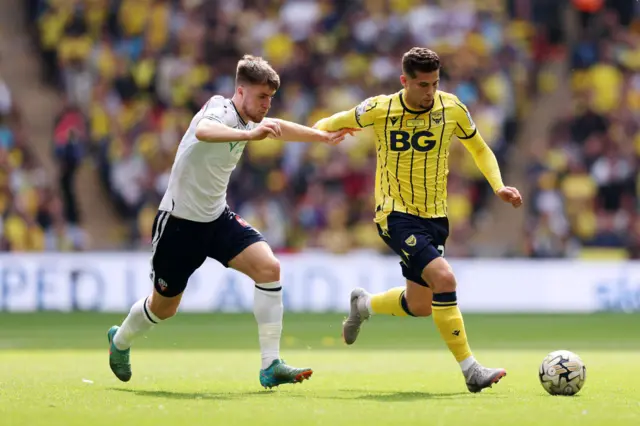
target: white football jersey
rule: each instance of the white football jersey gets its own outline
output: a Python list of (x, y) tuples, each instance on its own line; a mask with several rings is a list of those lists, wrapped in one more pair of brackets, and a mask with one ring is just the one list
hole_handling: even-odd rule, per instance
[(212, 97), (202, 109), (195, 115), (178, 148), (169, 179), (168, 187), (160, 204), (159, 210), (172, 212), (176, 217), (198, 222), (211, 222), (218, 218), (226, 207), (226, 193), (231, 173), (235, 168), (248, 141), (221, 142), (215, 143), (202, 142), (197, 139), (195, 133), (197, 124), (203, 119), (209, 119), (237, 129), (250, 130), (258, 125), (252, 122), (244, 123), (231, 100), (217, 95)]

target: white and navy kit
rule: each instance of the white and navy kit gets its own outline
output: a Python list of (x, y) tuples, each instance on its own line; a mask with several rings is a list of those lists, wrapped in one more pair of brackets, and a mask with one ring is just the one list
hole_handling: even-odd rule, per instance
[(191, 275), (209, 256), (228, 268), (228, 262), (250, 245), (265, 240), (260, 233), (229, 209), (226, 202), (226, 193), (230, 177), (238, 162), (248, 141), (212, 143), (202, 142), (197, 139), (195, 133), (198, 123), (205, 118), (236, 129), (250, 130), (256, 127), (254, 122), (245, 123), (231, 100), (215, 95), (194, 117), (178, 148), (170, 176), (169, 183), (153, 225), (152, 254), (152, 270), (151, 277), (155, 287), (161, 294), (171, 297), (183, 292)]

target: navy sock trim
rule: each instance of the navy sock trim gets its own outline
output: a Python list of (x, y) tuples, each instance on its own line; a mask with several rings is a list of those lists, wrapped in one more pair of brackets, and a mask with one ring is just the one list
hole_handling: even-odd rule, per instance
[(449, 292), (447, 293), (439, 293), (433, 294), (432, 306), (438, 307), (442, 307), (457, 306), (457, 297), (456, 292)]
[(457, 302), (457, 297), (456, 292), (449, 292), (447, 293), (437, 293), (433, 294), (433, 301), (435, 302), (446, 303)]
[(277, 292), (282, 290), (282, 286), (275, 288), (268, 288), (262, 287), (256, 284), (255, 287), (260, 290), (264, 291), (273, 292)]
[(147, 303), (148, 297), (147, 297), (144, 302), (143, 305), (144, 312), (149, 321), (153, 323), (153, 324), (157, 324), (157, 322), (153, 320), (147, 310)]
[(403, 291), (400, 296), (400, 300), (402, 309), (410, 316), (416, 317), (410, 311), (408, 305), (405, 295), (405, 291)]

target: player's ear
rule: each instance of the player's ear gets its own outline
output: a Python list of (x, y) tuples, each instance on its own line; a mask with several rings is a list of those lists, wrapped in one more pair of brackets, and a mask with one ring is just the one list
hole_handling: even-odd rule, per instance
[(406, 88), (407, 80), (405, 75), (403, 73), (400, 77), (400, 81), (402, 85), (402, 86)]

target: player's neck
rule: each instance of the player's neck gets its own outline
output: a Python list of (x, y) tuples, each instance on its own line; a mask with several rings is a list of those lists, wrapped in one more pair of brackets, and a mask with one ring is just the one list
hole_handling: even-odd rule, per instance
[(429, 105), (425, 108), (420, 105), (415, 105), (410, 102), (406, 95), (406, 90), (403, 89), (401, 95), (401, 99), (407, 109), (408, 108), (414, 111), (429, 111), (434, 107), (435, 103), (435, 99), (433, 99)]
[(241, 103), (238, 98), (238, 94), (234, 94), (234, 95), (231, 99), (232, 102), (236, 111), (240, 116), (244, 122), (244, 123), (248, 123), (250, 120), (242, 108), (239, 108), (239, 105), (241, 105)]
[(420, 105), (415, 105), (413, 104), (405, 98), (404, 97), (404, 102), (407, 107), (412, 110), (417, 111), (428, 111), (432, 109), (435, 103), (435, 100), (431, 100), (433, 101), (425, 108)]

